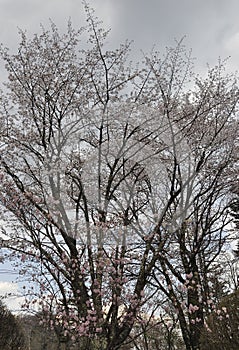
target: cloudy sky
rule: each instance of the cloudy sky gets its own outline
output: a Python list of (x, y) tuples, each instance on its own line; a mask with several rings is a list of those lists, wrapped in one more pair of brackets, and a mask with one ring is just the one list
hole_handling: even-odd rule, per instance
[[(139, 52), (141, 48), (145, 51), (150, 50), (154, 44), (161, 48), (173, 43), (175, 38), (180, 39), (186, 35), (185, 45), (193, 50), (193, 55), (197, 58), (196, 62), (198, 69), (204, 69), (207, 63), (215, 65), (219, 56), (223, 58), (231, 55), (230, 68), (234, 70), (238, 69), (239, 59), (239, 23), (238, 19), (239, 7), (239, 0), (88, 0), (89, 4), (94, 7), (99, 18), (103, 20), (106, 27), (111, 27), (112, 31), (110, 39), (116, 45), (127, 38), (135, 40), (134, 51)], [(0, 42), (12, 48), (16, 48), (18, 38), (17, 28), (25, 29), (30, 33), (38, 32), (40, 23), (47, 25), (50, 17), (59, 27), (64, 28), (68, 19), (71, 18), (74, 26), (83, 26), (85, 17), (81, 0), (0, 0), (0, 19), (1, 23)]]
[[(138, 55), (141, 49), (147, 52), (155, 45), (161, 49), (174, 43), (174, 39), (180, 39), (185, 36), (185, 44), (188, 48), (193, 50), (193, 54), (197, 59), (195, 63), (198, 72), (204, 72), (208, 63), (211, 67), (216, 64), (219, 56), (223, 58), (231, 56), (228, 65), (228, 70), (238, 70), (239, 62), (239, 23), (238, 19), (239, 5), (239, 0), (107, 0), (89, 0), (89, 4), (96, 10), (96, 15), (103, 20), (106, 28), (111, 28), (110, 41), (113, 47), (126, 39), (134, 40), (133, 54)], [(80, 27), (85, 24), (85, 17), (81, 0), (0, 0), (0, 21), (1, 25), (0, 42), (13, 50), (17, 48), (18, 38), (18, 28), (26, 29), (30, 35), (40, 31), (40, 23), (47, 27), (50, 17), (63, 31), (70, 17), (75, 27)], [(18, 285), (9, 283), (14, 277), (5, 271), (11, 267), (0, 264), (0, 295), (12, 289), (15, 293)], [(10, 299), (11, 307), (14, 307), (14, 300)], [(0, 75), (4, 76), (2, 72), (2, 67), (0, 62)]]

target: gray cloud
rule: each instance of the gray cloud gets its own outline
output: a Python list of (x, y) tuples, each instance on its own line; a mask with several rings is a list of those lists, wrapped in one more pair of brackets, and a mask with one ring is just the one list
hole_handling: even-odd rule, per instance
[[(226, 44), (239, 30), (237, 15), (239, 8), (239, 4), (237, 0), (230, 0), (226, 2), (222, 0), (192, 0), (148, 0), (147, 2), (143, 0), (121, 0), (118, 6), (120, 20), (116, 32), (121, 37), (129, 37), (135, 40), (136, 46), (148, 50), (155, 44), (163, 47), (172, 43), (174, 38), (179, 39), (186, 35), (185, 44), (193, 49), (193, 53), (198, 59), (198, 65), (207, 65), (205, 63), (216, 64), (218, 56), (226, 57), (229, 53), (226, 48)], [(238, 52), (230, 52), (232, 56), (237, 56)]]
[[(160, 48), (173, 44), (174, 38), (179, 39), (186, 35), (185, 45), (193, 50), (193, 55), (197, 57), (197, 65), (201, 67), (206, 66), (207, 61), (210, 65), (216, 64), (218, 56), (224, 57), (231, 55), (231, 66), (237, 69), (238, 46), (235, 42), (239, 28), (237, 17), (239, 10), (238, 0), (164, 0), (89, 0), (90, 5), (96, 9), (96, 13), (104, 22), (106, 27), (112, 27), (110, 40), (116, 45), (127, 38), (135, 41), (134, 49), (148, 51), (155, 45)], [(0, 42), (15, 49), (18, 40), (17, 27), (27, 30), (31, 33), (39, 31), (39, 23), (47, 25), (49, 17), (61, 28), (65, 28), (67, 20), (71, 17), (74, 26), (82, 26), (85, 17), (81, 0), (0, 0), (0, 15), (1, 27)]]

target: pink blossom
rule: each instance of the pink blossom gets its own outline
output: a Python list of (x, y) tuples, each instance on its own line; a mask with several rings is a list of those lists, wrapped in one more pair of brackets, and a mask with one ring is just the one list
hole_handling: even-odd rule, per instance
[(100, 294), (101, 293), (100, 289), (94, 289), (93, 292), (97, 294)]
[(26, 255), (27, 254), (22, 254), (21, 259), (22, 262), (25, 262), (27, 258)]
[(186, 274), (186, 276), (189, 280), (190, 279), (193, 277), (193, 273), (191, 272), (188, 274)]
[(189, 304), (188, 310), (190, 314), (195, 312), (195, 311), (199, 310), (199, 307), (196, 305)]

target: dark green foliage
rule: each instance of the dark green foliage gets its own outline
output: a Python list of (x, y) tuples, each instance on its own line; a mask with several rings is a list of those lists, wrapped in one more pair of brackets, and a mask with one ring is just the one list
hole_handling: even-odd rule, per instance
[[(231, 211), (231, 216), (233, 217), (233, 221), (235, 226), (235, 229), (238, 233), (239, 229), (239, 197), (232, 202), (232, 203), (230, 207)], [(234, 251), (236, 257), (239, 257), (239, 240), (237, 243), (236, 249)]]
[(25, 350), (26, 348), (25, 341), (25, 337), (19, 321), (7, 308), (2, 302), (0, 299), (0, 349), (3, 350)]

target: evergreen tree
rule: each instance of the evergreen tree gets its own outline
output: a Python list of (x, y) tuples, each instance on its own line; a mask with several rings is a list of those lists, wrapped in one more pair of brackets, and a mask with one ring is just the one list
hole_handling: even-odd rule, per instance
[[(230, 209), (231, 207), (231, 214), (233, 218), (233, 221), (235, 229), (238, 233), (239, 227), (239, 196), (237, 196), (237, 197), (232, 203)], [(234, 251), (236, 257), (239, 257), (239, 240), (237, 243), (236, 249)]]
[(25, 348), (25, 337), (17, 318), (12, 314), (2, 302), (0, 299), (0, 349), (3, 350), (24, 350)]

